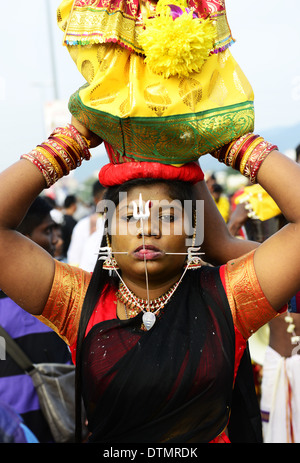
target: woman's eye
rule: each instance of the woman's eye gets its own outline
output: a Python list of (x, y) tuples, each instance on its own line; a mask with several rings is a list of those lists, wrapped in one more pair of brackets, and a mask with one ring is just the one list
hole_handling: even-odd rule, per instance
[(176, 219), (174, 215), (166, 214), (164, 214), (159, 217), (162, 222), (170, 223), (175, 221)]
[(137, 220), (132, 216), (134, 215), (123, 215), (122, 217), (121, 215), (121, 220), (123, 221), (130, 222), (134, 222)]

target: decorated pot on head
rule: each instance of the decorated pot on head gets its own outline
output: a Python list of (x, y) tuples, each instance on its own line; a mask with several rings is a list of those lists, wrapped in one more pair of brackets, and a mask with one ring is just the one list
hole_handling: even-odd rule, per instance
[(217, 150), (248, 133), (252, 133), (254, 125), (253, 90), (240, 67), (231, 54), (229, 47), (234, 41), (227, 20), (224, 0), (133, 0), (129, 2), (121, 0), (64, 0), (58, 8), (58, 24), (64, 32), (64, 43), (87, 83), (71, 96), (69, 106), (71, 113), (83, 124), (103, 139), (112, 162), (121, 163), (128, 160), (149, 161), (175, 165), (196, 161), (200, 156)]

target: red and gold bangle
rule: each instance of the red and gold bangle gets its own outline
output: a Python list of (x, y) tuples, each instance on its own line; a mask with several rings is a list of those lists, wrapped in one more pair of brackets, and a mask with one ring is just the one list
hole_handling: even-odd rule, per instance
[(37, 158), (32, 153), (25, 154), (21, 156), (21, 159), (26, 159), (36, 166), (39, 169), (43, 176), (46, 183), (47, 188), (51, 186), (52, 184), (52, 180), (43, 164), (41, 164)]
[(58, 178), (62, 178), (64, 174), (62, 169), (59, 163), (56, 159), (52, 152), (50, 151), (48, 146), (45, 144), (37, 146), (37, 151), (41, 153), (49, 162), (51, 164), (52, 164), (58, 176)]
[(267, 142), (260, 136), (249, 133), (224, 146), (212, 153), (213, 156), (228, 166), (240, 171), (242, 175), (246, 176), (254, 184), (257, 180), (257, 173), (262, 163), (271, 151), (278, 149), (277, 146)]
[(69, 173), (69, 170), (67, 166), (62, 159), (60, 155), (59, 157), (57, 154), (50, 144), (49, 145), (48, 143), (41, 146), (38, 146), (37, 149), (43, 153), (47, 158), (49, 161), (53, 163), (59, 177), (60, 178)]
[(86, 154), (85, 148), (80, 146), (77, 141), (69, 137), (66, 133), (62, 132), (56, 132), (50, 136), (49, 140), (54, 140), (58, 145), (62, 146), (63, 150), (67, 151), (72, 158), (74, 162), (75, 167), (80, 166), (83, 159), (90, 160), (90, 152), (88, 156)]
[(244, 152), (243, 149), (247, 141), (251, 135), (250, 134), (246, 134), (241, 137), (233, 142), (230, 147), (230, 152), (228, 155), (226, 164), (231, 167), (236, 168), (236, 161), (240, 156), (240, 154)]
[(249, 151), (250, 147), (255, 146), (261, 142), (264, 139), (258, 136), (259, 135), (248, 134), (245, 138), (241, 144), (236, 156), (233, 168), (240, 171), (243, 169), (244, 157)]
[(59, 173), (52, 162), (44, 155), (44, 153), (37, 148), (31, 152), (34, 157), (45, 169), (47, 173), (51, 180), (52, 184), (56, 183), (59, 179), (60, 178)]
[(60, 128), (56, 128), (53, 132), (52, 135), (56, 135), (57, 134), (68, 137), (69, 139), (74, 140), (77, 142), (83, 154), (83, 159), (89, 160), (91, 156), (89, 150), (90, 146), (90, 142), (82, 135), (80, 133), (73, 125), (69, 124), (68, 123), (67, 127)]
[(54, 150), (61, 156), (63, 157), (69, 168), (70, 171), (81, 165), (82, 161), (80, 156), (80, 152), (70, 146), (70, 142), (68, 139), (65, 141), (62, 135), (60, 137), (52, 136), (48, 139), (48, 143), (52, 145)]
[(241, 137), (222, 147), (218, 150), (211, 154), (215, 157), (221, 162), (225, 164), (230, 167), (234, 168), (237, 170), (239, 170), (240, 161), (245, 153), (245, 149), (247, 148), (248, 144), (252, 142), (253, 135), (252, 133), (248, 133), (241, 136)]
[(249, 178), (252, 184), (257, 183), (257, 175), (260, 167), (263, 162), (270, 153), (271, 152), (279, 148), (277, 146), (265, 141), (263, 141), (255, 148), (245, 167), (244, 175)]
[(31, 162), (39, 169), (43, 176), (45, 180), (47, 187), (49, 187), (55, 182), (58, 180), (58, 176), (52, 164), (45, 158), (43, 154), (36, 150), (32, 150), (30, 153), (22, 155), (20, 159), (26, 159)]
[(64, 176), (69, 174), (70, 171), (81, 165), (83, 159), (89, 160), (91, 156), (89, 149), (90, 142), (80, 134), (80, 133), (73, 125), (69, 125), (66, 127), (55, 129), (47, 140), (43, 143), (39, 145), (29, 153), (21, 156), (21, 159), (25, 159), (33, 163), (41, 172), (45, 180), (47, 187), (49, 187), (55, 183)]
[(76, 168), (77, 164), (73, 162), (73, 159), (70, 159), (70, 157), (60, 142), (60, 140), (57, 140), (52, 137), (50, 137), (45, 145), (45, 149), (47, 146), (47, 150), (54, 156), (55, 160), (59, 163), (63, 170), (64, 174), (65, 175), (66, 175), (72, 170)]
[(59, 140), (59, 143), (54, 137), (52, 141), (54, 150), (58, 153), (58, 156), (61, 156), (63, 160), (64, 161), (68, 171), (73, 170), (81, 165), (81, 159), (78, 159), (74, 153), (69, 147), (67, 144), (66, 144), (61, 140)]

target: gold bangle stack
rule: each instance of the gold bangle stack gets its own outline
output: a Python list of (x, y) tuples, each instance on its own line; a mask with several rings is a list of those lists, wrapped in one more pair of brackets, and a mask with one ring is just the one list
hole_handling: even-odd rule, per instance
[(211, 154), (221, 162), (234, 169), (239, 171), (244, 176), (250, 179), (251, 183), (256, 183), (258, 171), (262, 163), (271, 151), (278, 149), (277, 146), (265, 141), (263, 137), (249, 133), (226, 145)]
[(81, 165), (83, 159), (89, 160), (91, 156), (89, 149), (90, 142), (79, 133), (75, 127), (69, 124), (67, 127), (60, 128), (56, 128), (47, 140), (29, 153), (21, 156), (21, 159), (26, 159), (35, 165), (43, 175), (47, 189), (64, 176), (68, 175), (70, 171)]

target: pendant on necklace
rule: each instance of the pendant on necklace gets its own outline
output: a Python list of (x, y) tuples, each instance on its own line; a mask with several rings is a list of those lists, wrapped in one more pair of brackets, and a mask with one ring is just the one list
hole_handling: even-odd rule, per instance
[(145, 312), (143, 315), (142, 319), (145, 327), (148, 330), (150, 330), (153, 326), (156, 320), (156, 317), (154, 313), (152, 312)]

